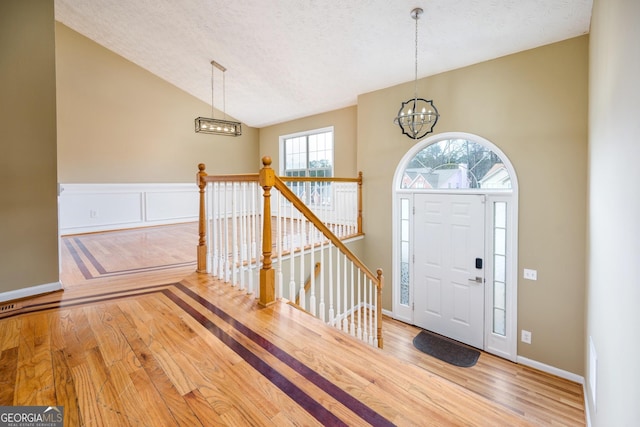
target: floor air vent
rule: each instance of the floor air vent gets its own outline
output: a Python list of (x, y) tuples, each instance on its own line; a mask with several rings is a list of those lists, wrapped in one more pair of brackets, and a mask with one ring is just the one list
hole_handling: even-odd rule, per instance
[(0, 305), (0, 315), (9, 312), (19, 309), (21, 306), (20, 304), (16, 303), (10, 303), (8, 304)]

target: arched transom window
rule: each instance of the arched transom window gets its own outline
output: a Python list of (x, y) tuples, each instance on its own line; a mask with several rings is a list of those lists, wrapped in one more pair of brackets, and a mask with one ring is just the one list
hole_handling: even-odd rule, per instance
[(465, 190), (474, 189), (511, 190), (511, 180), (508, 172), (499, 155), (488, 148), (475, 142), (462, 139), (446, 139), (432, 144), (419, 151), (407, 165), (403, 174), (400, 185), (400, 189), (456, 189)]
[[(480, 136), (457, 131), (433, 136), (422, 141), (405, 153), (395, 172), (393, 186), (395, 194), (393, 212), (394, 219), (393, 258), (393, 313), (397, 319), (413, 324), (424, 321), (415, 313), (428, 311), (425, 305), (438, 300), (437, 296), (425, 297), (426, 254), (432, 254), (423, 248), (430, 244), (424, 234), (426, 227), (419, 228), (417, 221), (430, 221), (429, 228), (438, 237), (438, 214), (452, 215), (450, 211), (437, 206), (454, 206), (457, 202), (461, 206), (477, 197), (481, 198), (481, 212), (476, 208), (473, 213), (476, 219), (481, 217), (482, 232), (474, 234), (474, 239), (482, 235), (482, 250), (475, 260), (475, 268), (466, 268), (475, 274), (469, 278), (484, 286), (483, 319), (484, 336), (482, 349), (514, 361), (517, 355), (517, 232), (518, 180), (513, 166), (500, 148)], [(429, 216), (424, 214), (427, 203), (432, 209)], [(450, 222), (443, 220), (443, 227)], [(423, 293), (416, 297), (417, 290)]]

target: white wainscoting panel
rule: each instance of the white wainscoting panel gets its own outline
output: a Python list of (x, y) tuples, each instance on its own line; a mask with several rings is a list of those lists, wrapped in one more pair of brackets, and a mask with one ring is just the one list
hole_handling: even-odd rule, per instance
[(191, 221), (198, 219), (198, 188), (194, 185), (187, 191), (183, 190), (177, 191), (148, 191), (145, 193), (146, 221), (186, 220)]
[(196, 221), (198, 220), (198, 186), (194, 183), (175, 183), (173, 184), (60, 184), (59, 205), (60, 219), (59, 217), (60, 235), (103, 231)]

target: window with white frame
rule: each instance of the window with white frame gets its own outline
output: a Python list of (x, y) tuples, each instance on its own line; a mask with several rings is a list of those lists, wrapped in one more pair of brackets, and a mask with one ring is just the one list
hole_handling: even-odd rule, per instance
[[(333, 128), (326, 128), (280, 137), (284, 162), (282, 164), (282, 175), (290, 177), (332, 177), (334, 166), (334, 151)], [(330, 203), (331, 187), (330, 183), (319, 183), (289, 182), (289, 186), (296, 194), (300, 198), (308, 204), (321, 205), (326, 205)]]

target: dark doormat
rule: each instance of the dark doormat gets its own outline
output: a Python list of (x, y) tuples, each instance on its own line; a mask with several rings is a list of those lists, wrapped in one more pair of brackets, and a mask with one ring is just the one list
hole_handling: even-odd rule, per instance
[(450, 364), (461, 367), (470, 367), (475, 365), (480, 355), (480, 352), (463, 344), (442, 336), (423, 330), (414, 338), (413, 343), (417, 349)]

